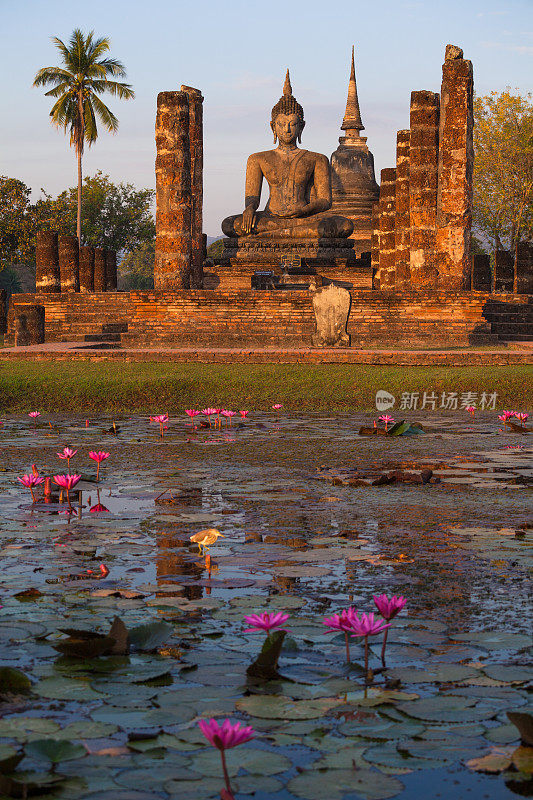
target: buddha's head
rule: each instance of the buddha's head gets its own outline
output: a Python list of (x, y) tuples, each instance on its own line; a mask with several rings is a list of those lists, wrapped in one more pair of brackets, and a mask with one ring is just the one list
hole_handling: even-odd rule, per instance
[(303, 108), (296, 100), (292, 94), (292, 89), (289, 74), (289, 70), (287, 70), (283, 91), (283, 95), (272, 110), (271, 121), (271, 126), (274, 136), (274, 144), (279, 139), (280, 143), (285, 144), (293, 144), (297, 140), (301, 143), (301, 135), (305, 125)]

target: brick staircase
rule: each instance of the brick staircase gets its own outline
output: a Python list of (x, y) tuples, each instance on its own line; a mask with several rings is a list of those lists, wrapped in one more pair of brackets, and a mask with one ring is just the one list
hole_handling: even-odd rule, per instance
[(87, 327), (87, 323), (80, 323), (80, 332), (75, 332), (66, 337), (63, 337), (62, 341), (78, 341), (97, 348), (116, 349), (121, 347), (122, 335), (128, 331), (128, 324), (124, 322), (103, 323), (100, 327), (101, 331), (94, 333), (86, 333)]
[(522, 302), (511, 301), (502, 299), (489, 299), (483, 311), (484, 316), (490, 324), (492, 333), (497, 335), (499, 340), (505, 342), (533, 342), (533, 297), (529, 297), (526, 301)]

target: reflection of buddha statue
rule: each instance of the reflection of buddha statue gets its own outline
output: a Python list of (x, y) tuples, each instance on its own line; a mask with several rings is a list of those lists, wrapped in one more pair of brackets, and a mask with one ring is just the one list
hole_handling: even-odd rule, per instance
[[(288, 69), (283, 94), (272, 110), (271, 127), (274, 134), (274, 142), (279, 141), (277, 149), (252, 154), (247, 162), (244, 212), (240, 215), (228, 217), (222, 222), (222, 230), (229, 238), (251, 236), (255, 239), (276, 239), (283, 240), (306, 239), (345, 239), (351, 235), (353, 224), (346, 218), (326, 213), (332, 204), (329, 160), (325, 155), (298, 148), (296, 142), (300, 142), (305, 123), (303, 110), (292, 94)], [(264, 211), (256, 211), (259, 207), (263, 178), (267, 181), (270, 191), (270, 196)]]

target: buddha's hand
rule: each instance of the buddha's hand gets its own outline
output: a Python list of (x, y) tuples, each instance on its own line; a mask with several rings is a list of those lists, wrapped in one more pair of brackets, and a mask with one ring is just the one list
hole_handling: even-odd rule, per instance
[(242, 227), (243, 231), (247, 234), (251, 233), (253, 227), (255, 223), (255, 209), (251, 206), (247, 206), (242, 215)]
[(283, 213), (283, 216), (287, 218), (297, 218), (306, 216), (308, 212), (309, 204), (303, 201), (293, 204), (287, 212)]

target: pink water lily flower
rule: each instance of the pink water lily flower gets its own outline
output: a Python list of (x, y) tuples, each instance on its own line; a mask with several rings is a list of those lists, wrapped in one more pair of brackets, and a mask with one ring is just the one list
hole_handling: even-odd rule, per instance
[(240, 410), (239, 412), (241, 416), (242, 419), (245, 419), (249, 413), (249, 411), (247, 410)]
[(272, 405), (272, 409), (278, 411), (282, 408), (282, 404), (280, 403)]
[(203, 409), (201, 413), (205, 416), (209, 417), (208, 418), (209, 425), (211, 425), (211, 416), (218, 414), (220, 410), (215, 408), (209, 407)]
[(504, 412), (503, 410), (499, 416), (498, 414), (498, 419), (504, 424), (504, 428), (507, 424), (508, 420), (512, 418), (514, 415), (514, 413), (510, 411), (504, 410)]
[(54, 482), (63, 489), (65, 489), (67, 493), (67, 501), (70, 508), (70, 490), (74, 488), (78, 484), (81, 479), (81, 475), (71, 474), (66, 475), (55, 475), (53, 478)]
[(477, 406), (471, 405), (469, 406), (467, 406), (465, 410), (472, 415), (472, 418), (475, 415), (476, 407)]
[(89, 451), (89, 457), (97, 463), (97, 473), (96, 480), (99, 481), (99, 474), (100, 464), (108, 458), (110, 457), (110, 453), (103, 451)]
[(215, 719), (207, 720), (200, 720), (198, 724), (203, 734), (210, 743), (220, 751), (223, 771), (226, 788), (229, 797), (233, 797), (227, 769), (225, 754), (225, 750), (239, 745), (251, 740), (254, 736), (256, 732), (251, 726), (245, 726), (240, 723), (236, 723), (232, 724), (228, 718), (220, 726)]
[(360, 616), (356, 615), (352, 628), (352, 636), (357, 637), (364, 637), (365, 645), (365, 674), (368, 675), (368, 637), (385, 631), (390, 627), (390, 623), (386, 623), (381, 620), (376, 619), (373, 612), (363, 613)]
[(266, 631), (268, 636), (272, 629), (280, 627), (289, 619), (289, 615), (282, 612), (271, 613), (265, 612), (259, 614), (253, 614), (245, 617), (245, 622), (252, 626), (243, 632), (251, 632)]
[(517, 418), (520, 423), (525, 424), (529, 418), (529, 414), (524, 412), (515, 412), (514, 416)]
[(325, 625), (333, 631), (339, 631), (343, 632), (345, 636), (346, 656), (348, 665), (350, 662), (350, 654), (348, 633), (352, 633), (352, 625), (357, 616), (355, 609), (351, 608), (341, 610), (340, 614), (334, 614), (330, 617), (324, 618), (323, 623)]
[(57, 456), (61, 459), (67, 460), (67, 467), (70, 472), (70, 459), (77, 454), (78, 451), (68, 447), (64, 447), (64, 449), (62, 453), (57, 452)]
[(33, 487), (40, 484), (46, 479), (40, 475), (36, 475), (32, 473), (33, 474), (26, 474), (21, 477), (16, 478), (21, 484), (30, 489), (31, 494), (33, 502), (37, 502), (33, 492)]
[[(403, 596), (398, 596), (394, 595), (389, 599), (386, 594), (383, 594), (378, 596), (373, 596), (374, 602), (379, 612), (384, 619), (389, 622), (403, 609), (407, 601)], [(384, 633), (384, 637), (381, 654), (382, 666), (385, 667), (385, 655), (388, 633), (388, 629), (386, 629)]]
[(236, 415), (237, 412), (231, 410), (223, 409), (220, 412), (222, 416), (224, 416), (227, 421), (228, 419), (231, 427), (231, 421), (232, 417)]
[(41, 416), (40, 412), (36, 411), (33, 411), (28, 413), (28, 416), (33, 419), (34, 423), (34, 428), (36, 425), (37, 418)]
[(386, 415), (381, 415), (378, 419), (379, 421), (384, 423), (385, 425), (385, 429), (387, 432), (388, 426), (389, 424), (394, 423), (394, 419), (389, 415), (385, 414)]
[(164, 427), (166, 423), (167, 423), (169, 419), (168, 414), (162, 414), (154, 416), (150, 416), (149, 421), (159, 423), (160, 429), (160, 435), (162, 439), (164, 435)]

